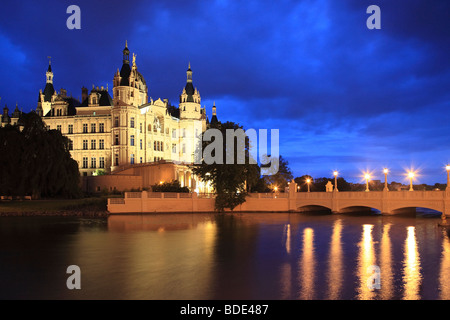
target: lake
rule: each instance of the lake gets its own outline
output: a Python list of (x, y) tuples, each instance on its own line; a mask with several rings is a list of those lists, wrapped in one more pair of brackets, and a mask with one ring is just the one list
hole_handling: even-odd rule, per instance
[[(336, 215), (293, 213), (205, 214), (187, 214), (118, 215), (103, 219), (93, 219), (62, 217), (0, 217), (0, 299), (159, 299), (163, 300), (258, 299), (450, 299), (450, 241), (447, 232), (438, 226), (439, 216), (420, 213), (416, 216), (383, 216), (371, 214)], [(68, 278), (67, 267), (76, 264), (80, 269), (81, 290), (68, 290), (66, 283)]]

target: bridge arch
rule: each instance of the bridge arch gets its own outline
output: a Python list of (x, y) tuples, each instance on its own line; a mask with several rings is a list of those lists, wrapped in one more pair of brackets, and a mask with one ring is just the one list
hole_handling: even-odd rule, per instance
[(413, 206), (409, 205), (407, 206), (400, 206), (394, 209), (393, 210), (392, 208), (390, 213), (393, 215), (400, 214), (408, 214), (415, 215), (418, 213), (424, 213), (438, 216), (442, 215), (443, 210), (436, 206), (429, 206), (425, 207), (421, 206)]
[(339, 213), (366, 213), (377, 214), (381, 214), (381, 208), (367, 205), (354, 205), (352, 206), (346, 206), (339, 209)]
[(310, 212), (308, 213), (317, 212), (326, 212), (330, 213), (332, 212), (332, 208), (322, 204), (310, 204), (306, 205), (297, 205), (297, 211), (300, 212)]

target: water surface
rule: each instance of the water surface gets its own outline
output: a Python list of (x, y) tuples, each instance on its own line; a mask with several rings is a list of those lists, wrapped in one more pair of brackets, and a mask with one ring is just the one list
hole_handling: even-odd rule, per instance
[[(0, 217), (0, 299), (256, 299), (450, 299), (450, 241), (446, 232), (436, 225), (440, 218), (423, 215), (417, 217), (364, 215), (324, 215), (291, 213), (249, 214), (168, 214), (112, 216), (107, 219), (96, 219), (45, 217)], [(69, 265), (78, 265), (81, 270), (81, 290), (69, 290), (65, 283), (70, 275), (65, 272)], [(368, 281), (376, 275), (373, 268), (380, 268), (379, 289), (370, 287)]]

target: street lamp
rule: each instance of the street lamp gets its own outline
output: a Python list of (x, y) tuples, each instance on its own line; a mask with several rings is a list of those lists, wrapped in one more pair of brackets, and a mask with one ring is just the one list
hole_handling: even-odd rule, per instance
[(368, 192), (370, 191), (369, 188), (369, 184), (370, 176), (369, 174), (365, 174), (366, 184), (366, 190), (364, 191)]
[(389, 171), (387, 168), (384, 168), (383, 172), (385, 176), (385, 182), (384, 189), (385, 191), (389, 191), (387, 181), (387, 175)]
[(275, 185), (274, 190), (276, 193), (278, 189)]
[(415, 175), (414, 172), (412, 172), (412, 171), (408, 173), (408, 175), (410, 179), (410, 187), (409, 191), (413, 191), (413, 179)]
[(307, 186), (308, 187), (307, 192), (310, 192), (310, 185), (311, 179), (307, 178), (306, 180)]
[(447, 175), (447, 183), (446, 190), (450, 190), (450, 166), (448, 163), (446, 167)]
[(338, 171), (334, 171), (333, 173), (335, 178), (335, 189), (333, 189), (337, 192), (338, 192), (337, 183), (337, 179)]

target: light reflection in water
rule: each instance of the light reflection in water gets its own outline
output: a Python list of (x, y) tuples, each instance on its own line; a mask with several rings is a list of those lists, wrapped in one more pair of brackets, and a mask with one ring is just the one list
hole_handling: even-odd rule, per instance
[(447, 234), (446, 236), (444, 230), (444, 236), (442, 240), (442, 248), (441, 267), (439, 280), (440, 284), (440, 299), (445, 300), (450, 300), (450, 240)]
[(388, 300), (392, 298), (394, 289), (393, 284), (392, 258), (391, 247), (391, 241), (389, 233), (391, 226), (389, 223), (383, 226), (383, 232), (381, 241), (380, 256), (381, 280), (381, 298), (384, 300)]
[(359, 244), (358, 269), (359, 286), (358, 291), (358, 299), (363, 300), (369, 300), (374, 298), (376, 291), (369, 288), (368, 283), (369, 278), (372, 274), (368, 272), (369, 267), (376, 264), (375, 256), (374, 252), (372, 235), (373, 225), (365, 224), (363, 227), (363, 232), (361, 240)]
[(420, 299), (419, 291), (421, 282), (420, 263), (420, 259), (416, 242), (415, 227), (409, 226), (411, 227), (407, 227), (407, 238), (405, 242), (405, 246), (404, 250), (405, 254), (403, 265), (403, 272), (404, 294), (403, 299), (408, 300), (415, 300)]
[(340, 292), (342, 288), (342, 278), (343, 274), (342, 265), (343, 261), (342, 260), (342, 245), (341, 240), (342, 224), (341, 220), (335, 220), (333, 227), (333, 232), (331, 237), (329, 258), (328, 265), (329, 263), (328, 276), (328, 286), (329, 290), (328, 299), (332, 300), (336, 300), (340, 298)]
[(309, 300), (314, 299), (315, 291), (315, 269), (314, 246), (314, 230), (311, 228), (305, 228), (303, 235), (303, 251), (302, 256), (299, 267), (299, 274), (300, 278), (299, 281), (301, 285), (300, 298), (304, 300)]
[(291, 250), (291, 235), (290, 224), (288, 224), (285, 226), (286, 234), (286, 244), (285, 242), (286, 252), (289, 254)]

